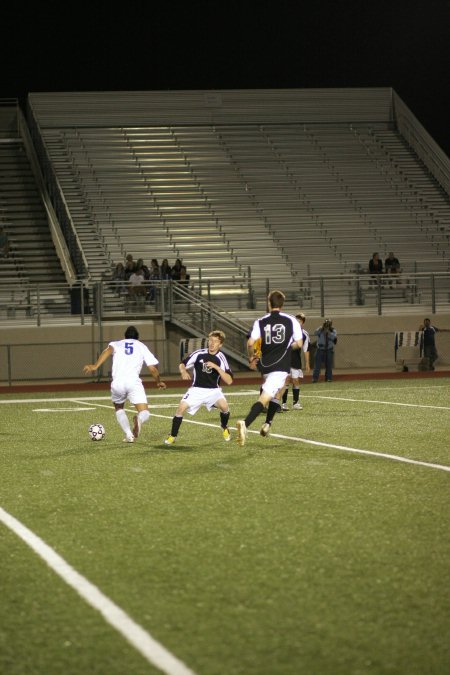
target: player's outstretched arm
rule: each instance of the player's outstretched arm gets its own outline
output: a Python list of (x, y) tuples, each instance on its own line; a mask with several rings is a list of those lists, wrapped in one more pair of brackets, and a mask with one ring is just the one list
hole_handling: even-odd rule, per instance
[(148, 366), (149, 371), (153, 378), (155, 379), (157, 388), (165, 389), (167, 385), (166, 384), (165, 382), (160, 379), (160, 374), (158, 370), (155, 366)]
[(95, 364), (89, 364), (84, 366), (83, 369), (84, 374), (88, 374), (96, 371), (109, 357), (113, 352), (113, 348), (109, 345), (100, 355), (97, 360)]

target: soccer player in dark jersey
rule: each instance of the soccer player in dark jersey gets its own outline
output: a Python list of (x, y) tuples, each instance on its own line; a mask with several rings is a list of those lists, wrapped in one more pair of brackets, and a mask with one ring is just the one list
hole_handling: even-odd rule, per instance
[[(284, 304), (285, 296), (280, 290), (273, 290), (268, 297), (268, 313), (255, 321), (247, 343), (250, 367), (254, 370), (258, 369), (263, 375), (264, 380), (258, 401), (254, 403), (245, 419), (237, 421), (237, 441), (242, 447), (246, 442), (247, 429), (267, 405), (266, 420), (259, 433), (263, 436), (268, 436), (275, 413), (280, 409), (280, 404), (276, 397), (277, 393), (283, 388), (291, 367), (291, 349), (301, 349), (303, 343), (301, 326), (296, 318), (281, 311)], [(259, 362), (254, 355), (254, 344), (261, 337), (261, 354)]]
[(192, 380), (189, 370), (193, 370), (193, 378), (192, 385), (181, 400), (172, 421), (171, 433), (164, 442), (167, 446), (175, 443), (186, 410), (193, 416), (203, 404), (210, 411), (214, 406), (220, 410), (220, 420), (224, 441), (230, 441), (230, 435), (228, 424), (230, 413), (228, 404), (220, 386), (222, 380), (227, 386), (233, 382), (233, 376), (225, 356), (220, 350), (226, 335), (221, 331), (212, 331), (208, 336), (208, 348), (196, 350), (189, 355), (180, 363), (179, 368), (183, 380)]
[(300, 410), (304, 407), (300, 402), (300, 380), (303, 379), (303, 373), (301, 359), (301, 351), (303, 351), (305, 360), (305, 370), (308, 375), (310, 371), (309, 335), (303, 326), (306, 320), (305, 314), (301, 313), (296, 316), (301, 326), (303, 335), (303, 341), (302, 350), (292, 350), (291, 355), (291, 366), (290, 375), (287, 379), (285, 387), (282, 396), (282, 411), (288, 411), (287, 402), (290, 380), (292, 383), (293, 405), (293, 409)]

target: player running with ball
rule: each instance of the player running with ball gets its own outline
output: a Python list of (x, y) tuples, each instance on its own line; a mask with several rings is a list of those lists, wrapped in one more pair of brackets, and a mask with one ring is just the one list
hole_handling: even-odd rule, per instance
[[(131, 443), (138, 437), (142, 426), (150, 417), (144, 386), (139, 376), (144, 362), (155, 380), (158, 388), (165, 389), (167, 385), (160, 380), (160, 375), (157, 367), (158, 361), (145, 344), (139, 341), (139, 334), (135, 326), (128, 326), (123, 340), (110, 342), (108, 346), (100, 355), (95, 364), (86, 365), (83, 370), (85, 374), (94, 373), (111, 355), (113, 359), (112, 368), (111, 399), (115, 406), (116, 418), (125, 435), (124, 441)], [(128, 418), (124, 406), (127, 399), (136, 406), (137, 414), (133, 419), (133, 430), (131, 430)]]

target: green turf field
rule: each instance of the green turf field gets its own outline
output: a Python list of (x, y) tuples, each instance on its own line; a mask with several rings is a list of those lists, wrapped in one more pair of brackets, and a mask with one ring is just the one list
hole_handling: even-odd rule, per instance
[[(236, 445), (233, 427), (257, 397), (258, 386), (236, 384), (226, 389), (231, 409), (232, 442), (223, 443), (217, 411), (186, 415), (176, 445), (168, 449), (163, 443), (182, 390), (149, 391), (152, 416), (135, 445), (123, 443), (107, 391), (0, 396), (1, 477), (0, 508), (28, 528), (144, 630), (134, 645), (100, 613), (54, 572), (4, 521), (0, 523), (0, 673), (6, 675), (141, 675), (159, 672), (139, 647), (148, 635), (178, 660), (165, 669), (172, 674), (192, 671), (200, 675), (358, 675), (369, 674), (442, 675), (450, 672), (450, 380), (442, 378), (305, 385), (302, 389), (303, 410), (277, 415), (271, 436), (265, 439), (258, 434), (263, 418), (256, 420), (244, 449)], [(91, 442), (87, 428), (94, 422), (104, 423), (108, 435), (102, 442)]]

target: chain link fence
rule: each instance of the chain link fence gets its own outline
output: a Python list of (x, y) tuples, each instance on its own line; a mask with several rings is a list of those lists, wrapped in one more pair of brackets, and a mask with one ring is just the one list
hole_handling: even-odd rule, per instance
[[(27, 382), (91, 381), (107, 381), (110, 377), (111, 361), (107, 361), (94, 378), (83, 376), (82, 369), (85, 364), (94, 363), (98, 355), (107, 345), (96, 341), (25, 344), (0, 344), (0, 382), (4, 385)], [(395, 332), (338, 334), (338, 342), (335, 349), (334, 360), (334, 368), (342, 371), (351, 370), (382, 370), (394, 372), (399, 369), (396, 363), (395, 340)], [(173, 350), (172, 355), (165, 347), (165, 340), (160, 339), (151, 341), (150, 348), (160, 361), (160, 369), (163, 374), (170, 375), (178, 374), (178, 350)], [(450, 332), (441, 332), (436, 335), (438, 358), (435, 364), (437, 368), (450, 366)], [(412, 368), (426, 369), (420, 361), (419, 345), (410, 349)], [(244, 369), (237, 364), (233, 364), (234, 371)], [(146, 377), (144, 369), (142, 376)]]

